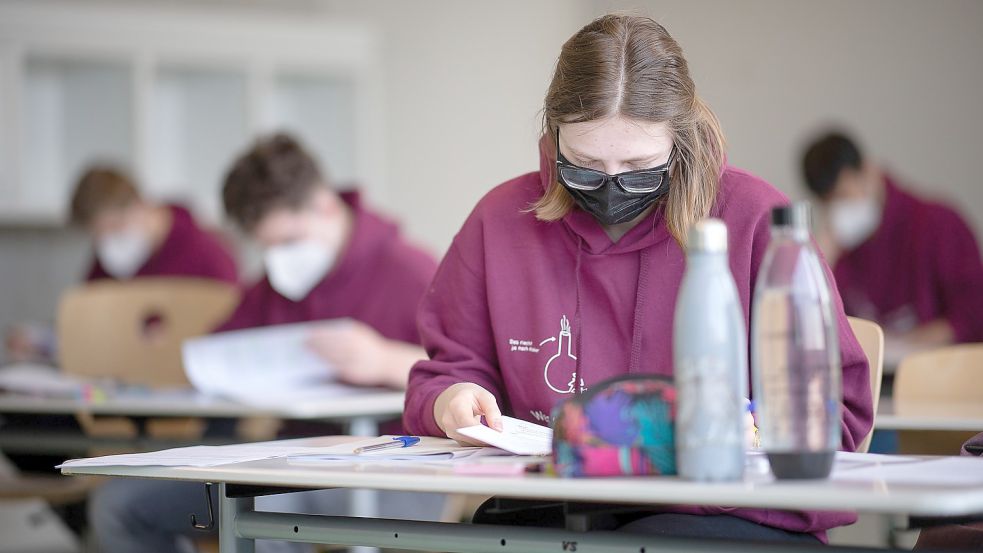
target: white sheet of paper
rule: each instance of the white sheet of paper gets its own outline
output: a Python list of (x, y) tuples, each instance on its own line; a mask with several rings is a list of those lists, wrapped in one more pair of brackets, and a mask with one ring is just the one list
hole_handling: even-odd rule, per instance
[(192, 446), (145, 453), (123, 454), (81, 459), (68, 460), (58, 467), (174, 466), (209, 467), (242, 462), (281, 458), (308, 460), (313, 462), (336, 461), (379, 461), (412, 451), (426, 461), (462, 458), (478, 455), (503, 454), (499, 449), (462, 446), (453, 440), (442, 438), (424, 437), (419, 445), (406, 448), (379, 451), (371, 454), (354, 455), (354, 448), (384, 441), (392, 436), (378, 438), (365, 438), (330, 446), (292, 445), (277, 441), (216, 446)]
[(463, 428), (456, 430), (461, 434), (484, 443), (518, 455), (546, 455), (551, 453), (553, 432), (550, 428), (510, 417), (502, 416), (503, 430), (499, 432), (483, 425), (477, 425)]
[(56, 468), (69, 467), (149, 466), (175, 466), (208, 467), (241, 462), (278, 458), (298, 454), (315, 454), (327, 448), (314, 446), (288, 446), (271, 442), (251, 444), (240, 444), (220, 446), (192, 446), (145, 453), (123, 454), (81, 459), (71, 459)]
[(0, 368), (0, 390), (26, 395), (56, 398), (74, 398), (80, 396), (86, 383), (82, 380), (65, 374), (52, 367), (30, 363), (18, 363)]
[(976, 486), (983, 485), (983, 459), (977, 457), (959, 456), (929, 457), (876, 455), (867, 462), (838, 455), (830, 480), (854, 482), (883, 482), (889, 484), (933, 485), (954, 486)]
[[(329, 383), (334, 375), (332, 367), (307, 347), (306, 343), (313, 329), (318, 326), (351, 324), (346, 318), (337, 320), (281, 325), (225, 332), (192, 339), (185, 342), (182, 349), (185, 372), (194, 387), (204, 393), (228, 397), (248, 403), (269, 404), (271, 397), (282, 396)], [(336, 392), (350, 389), (327, 386), (322, 394), (331, 388)]]

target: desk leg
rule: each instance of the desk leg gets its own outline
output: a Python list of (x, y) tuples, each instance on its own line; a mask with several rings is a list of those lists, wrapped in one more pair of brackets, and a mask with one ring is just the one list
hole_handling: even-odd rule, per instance
[[(359, 489), (352, 492), (352, 515), (362, 517), (378, 517), (378, 493), (373, 490), (367, 490)], [(374, 437), (378, 435), (379, 430), (377, 421), (370, 417), (358, 417), (351, 420), (349, 430), (350, 434), (354, 436)]]
[(226, 494), (226, 483), (220, 483), (218, 489), (219, 511), (219, 545), (220, 553), (254, 553), (255, 545), (255, 540), (238, 537), (237, 520), (241, 514), (255, 512), (255, 501), (253, 497), (243, 498), (229, 498)]
[[(376, 518), (379, 514), (378, 503), (378, 491), (365, 489), (357, 489), (352, 491), (351, 516)], [(370, 417), (357, 417), (350, 420), (349, 433), (354, 436), (374, 437), (379, 435), (378, 421)], [(371, 547), (352, 547), (351, 553), (377, 553), (380, 549)]]

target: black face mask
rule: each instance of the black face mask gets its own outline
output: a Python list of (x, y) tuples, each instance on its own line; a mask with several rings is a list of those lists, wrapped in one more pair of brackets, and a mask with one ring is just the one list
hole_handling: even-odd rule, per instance
[(606, 226), (615, 225), (633, 220), (667, 192), (667, 190), (661, 190), (643, 195), (625, 192), (614, 181), (609, 181), (596, 190), (592, 191), (584, 191), (571, 188), (561, 181), (560, 181), (582, 209), (594, 216), (600, 223)]
[(675, 153), (675, 146), (666, 163), (657, 167), (611, 175), (572, 164), (559, 152), (559, 129), (557, 129), (557, 170), (558, 180), (571, 195), (579, 206), (597, 219), (601, 224), (609, 226), (627, 222), (637, 217), (656, 201), (668, 193), (669, 169)]

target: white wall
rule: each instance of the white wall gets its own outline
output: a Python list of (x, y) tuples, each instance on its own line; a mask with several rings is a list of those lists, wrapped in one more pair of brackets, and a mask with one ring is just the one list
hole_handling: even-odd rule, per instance
[(360, 1), (330, 0), (320, 3), (327, 12), (352, 17), (364, 17), (383, 28), (387, 124), (386, 154), (388, 195), (375, 203), (403, 220), (405, 229), (436, 253), (441, 255), (477, 200), (492, 187), (512, 177), (538, 168), (537, 142), (540, 126), (539, 111), (561, 44), (589, 18), (587, 2), (562, 0), (474, 2), (416, 0), (410, 2), (379, 0)]
[(799, 168), (802, 145), (815, 130), (833, 121), (853, 130), (867, 153), (928, 194), (951, 200), (971, 219), (979, 236), (983, 239), (983, 191), (979, 176), (979, 160), (983, 150), (983, 2), (972, 0), (867, 0), (862, 2), (847, 0), (759, 0), (738, 2), (669, 0), (630, 2), (600, 0), (593, 3), (594, 14), (631, 8), (660, 20), (683, 47), (699, 90), (720, 117), (730, 144), (729, 161), (757, 173), (793, 196), (805, 194)]

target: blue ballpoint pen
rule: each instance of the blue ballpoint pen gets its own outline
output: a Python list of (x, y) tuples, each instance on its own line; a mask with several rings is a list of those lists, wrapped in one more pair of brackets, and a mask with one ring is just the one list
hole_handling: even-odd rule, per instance
[(420, 438), (413, 436), (394, 436), (391, 442), (385, 442), (361, 447), (354, 449), (354, 454), (361, 454), (367, 452), (382, 450), (393, 448), (403, 448), (413, 446), (420, 442)]

